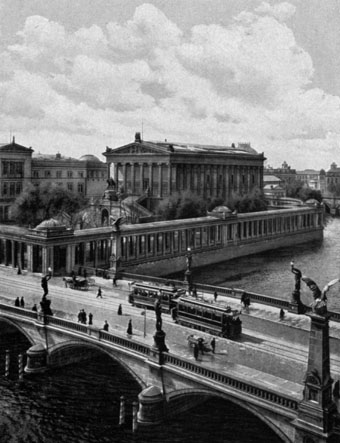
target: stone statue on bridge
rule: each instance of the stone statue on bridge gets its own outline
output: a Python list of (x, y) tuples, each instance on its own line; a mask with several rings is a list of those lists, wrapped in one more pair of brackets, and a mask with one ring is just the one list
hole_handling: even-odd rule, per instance
[(160, 299), (157, 299), (154, 306), (155, 310), (156, 318), (156, 329), (157, 331), (161, 331), (162, 329), (162, 319), (161, 314), (162, 316), (162, 310), (161, 303)]
[(329, 290), (334, 284), (338, 283), (340, 279), (338, 278), (332, 280), (324, 287), (322, 292), (316, 283), (311, 279), (303, 275), (300, 280), (304, 281), (309, 288), (312, 292), (314, 300), (311, 305), (313, 312), (319, 315), (323, 315), (327, 313), (327, 297), (326, 295)]

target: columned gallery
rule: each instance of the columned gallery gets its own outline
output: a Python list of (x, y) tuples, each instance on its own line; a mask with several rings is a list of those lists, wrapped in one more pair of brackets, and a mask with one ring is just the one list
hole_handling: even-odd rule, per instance
[(117, 188), (123, 188), (125, 193), (132, 195), (139, 195), (146, 194), (150, 197), (160, 199), (171, 195), (177, 192), (189, 191), (205, 198), (219, 198), (227, 199), (234, 193), (245, 194), (257, 187), (262, 189), (263, 183), (263, 163), (265, 159), (263, 153), (259, 154), (248, 144), (233, 145), (229, 147), (205, 145), (142, 141), (140, 134), (136, 133), (134, 142), (124, 146), (115, 148), (108, 148), (103, 154), (106, 158), (109, 166), (110, 176), (114, 181)]

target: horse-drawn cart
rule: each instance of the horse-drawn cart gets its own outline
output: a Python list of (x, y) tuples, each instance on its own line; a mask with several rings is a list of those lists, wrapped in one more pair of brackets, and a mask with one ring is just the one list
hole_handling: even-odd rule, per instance
[(65, 286), (76, 290), (85, 290), (85, 291), (89, 289), (89, 283), (87, 278), (81, 277), (77, 276), (79, 277), (64, 277), (63, 279), (65, 283)]
[(203, 337), (192, 334), (191, 334), (187, 337), (188, 345), (191, 347), (195, 347), (193, 346), (197, 345), (199, 349), (203, 350), (205, 352), (212, 352), (212, 348)]

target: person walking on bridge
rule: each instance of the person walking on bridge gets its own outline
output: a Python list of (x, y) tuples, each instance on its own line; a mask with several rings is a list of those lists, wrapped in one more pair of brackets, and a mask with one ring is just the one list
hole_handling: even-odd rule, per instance
[(130, 319), (128, 324), (127, 333), (128, 335), (132, 335), (132, 320)]
[(22, 295), (20, 302), (20, 305), (23, 309), (25, 307), (25, 303), (24, 298)]
[(16, 307), (20, 307), (20, 300), (18, 296), (15, 301), (15, 305)]
[(102, 291), (100, 286), (98, 289), (96, 298), (102, 298)]
[(109, 325), (106, 319), (103, 327), (104, 332), (105, 331), (108, 331), (109, 329)]

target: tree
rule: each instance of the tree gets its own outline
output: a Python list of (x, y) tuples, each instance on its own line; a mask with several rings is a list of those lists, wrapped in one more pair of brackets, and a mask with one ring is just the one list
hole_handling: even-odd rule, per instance
[(160, 204), (157, 210), (157, 214), (161, 219), (166, 220), (193, 218), (206, 215), (206, 203), (198, 196), (189, 192), (185, 192), (182, 194), (177, 193), (168, 198), (163, 200)]
[(79, 211), (85, 207), (88, 203), (87, 199), (82, 195), (71, 192), (66, 190), (60, 186), (48, 183), (43, 185), (37, 186), (29, 184), (15, 201), (11, 213), (13, 219), (20, 225), (31, 225), (35, 226), (45, 220), (52, 218), (59, 218), (64, 217), (68, 218), (70, 225), (74, 226), (77, 222)]
[(264, 211), (267, 210), (267, 204), (264, 197), (263, 192), (258, 188), (256, 188), (248, 194), (241, 196), (238, 194), (234, 194), (230, 200), (226, 205), (232, 210), (236, 210), (241, 213), (254, 212)]

